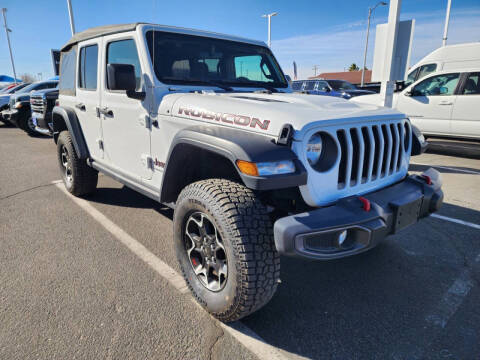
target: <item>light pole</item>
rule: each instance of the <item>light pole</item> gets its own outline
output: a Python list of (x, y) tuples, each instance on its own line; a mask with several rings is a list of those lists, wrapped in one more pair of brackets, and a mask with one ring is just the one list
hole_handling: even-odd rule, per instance
[(446, 46), (448, 31), (450, 15), (451, 4), (451, 0), (448, 0), (446, 15), (444, 30), (444, 32), (442, 44), (444, 46)]
[(6, 33), (7, 40), (9, 48), (10, 55), (13, 71), (14, 77), (14, 81), (15, 85), (17, 82), (17, 78), (14, 63), (13, 57), (10, 40), (9, 37), (9, 32), (11, 32), (11, 28), (10, 30), (7, 25), (6, 14), (7, 10), (6, 8), (2, 8), (2, 10), (4, 21), (4, 25)]
[(73, 13), (72, 7), (71, 0), (67, 0), (68, 10), (69, 14), (70, 24), (72, 35), (72, 37), (75, 33), (75, 27)]
[(369, 33), (370, 24), (371, 16), (374, 10), (379, 6), (384, 6), (388, 4), (382, 0), (381, 2), (377, 3), (373, 8), (369, 8), (368, 15), (367, 29), (366, 40), (364, 55), (364, 59), (363, 63), (361, 81), (361, 85), (363, 88), (364, 84), (364, 79), (366, 63), (368, 45)]
[(271, 45), (271, 17), (275, 16), (279, 13), (275, 12), (274, 13), (266, 14), (265, 14), (261, 16), (268, 19), (268, 46), (270, 49)]

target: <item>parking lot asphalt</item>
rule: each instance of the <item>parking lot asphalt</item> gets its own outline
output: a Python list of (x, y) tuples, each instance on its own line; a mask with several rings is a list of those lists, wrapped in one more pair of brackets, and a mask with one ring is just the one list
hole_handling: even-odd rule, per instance
[[(31, 138), (20, 130), (0, 125), (0, 325), (0, 359), (253, 359), (259, 356), (252, 346), (246, 347), (238, 338), (192, 302), (190, 295), (181, 293), (118, 240), (116, 236), (52, 183), (60, 178), (53, 141), (44, 137)], [(328, 359), (480, 359), (480, 190), (480, 158), (454, 156), (443, 151), (412, 158), (411, 172), (421, 171), (433, 165), (442, 173), (446, 202), (439, 213), (442, 217), (431, 217), (389, 238), (374, 250), (351, 258), (326, 262), (319, 262), (282, 258), (281, 283), (276, 295), (268, 305), (239, 323), (251, 331), (246, 336), (257, 336), (274, 351), (270, 357)], [(172, 211), (102, 175), (96, 194), (88, 198), (87, 203), (177, 272), (178, 270), (172, 244)]]

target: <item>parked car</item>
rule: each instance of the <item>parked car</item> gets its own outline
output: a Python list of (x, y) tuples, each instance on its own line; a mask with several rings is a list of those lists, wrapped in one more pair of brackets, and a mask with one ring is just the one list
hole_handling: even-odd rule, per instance
[[(413, 124), (417, 126), (425, 136), (436, 136), (469, 139), (480, 139), (480, 114), (479, 110), (480, 102), (480, 67), (475, 69), (466, 69), (462, 71), (441, 71), (430, 74), (412, 84), (399, 93), (395, 93), (393, 99), (393, 107), (406, 114)], [(360, 103), (380, 105), (380, 95), (374, 94), (351, 100)]]
[(341, 80), (303, 80), (298, 81), (293, 81), (292, 86), (292, 90), (299, 92), (316, 95), (323, 95), (328, 96), (341, 97), (347, 99), (354, 97), (363, 95), (374, 94), (373, 91), (359, 89), (354, 85), (347, 81)]
[(8, 89), (3, 89), (3, 90), (0, 94), (0, 121), (4, 122), (6, 124), (10, 125), (10, 123), (8, 120), (4, 119), (2, 115), (2, 111), (7, 110), (9, 107), (10, 96), (17, 91), (18, 91), (31, 84), (29, 83), (21, 83), (14, 86), (9, 86)]
[(53, 111), (53, 126), (59, 166), (66, 190), (76, 197), (93, 193), (97, 187), (98, 171), (111, 176), (131, 188), (174, 209), (173, 240), (180, 268), (195, 299), (208, 311), (222, 321), (234, 321), (256, 311), (270, 300), (278, 285), (280, 273), (280, 254), (319, 260), (334, 259), (357, 254), (370, 249), (387, 236), (438, 210), (443, 198), (439, 173), (432, 169), (421, 175), (407, 175), (414, 138), (409, 120), (395, 110), (348, 102), (338, 98), (293, 94), (281, 69), (267, 45), (263, 42), (209, 32), (150, 24), (136, 23), (93, 28), (76, 34), (62, 47), (58, 104)]
[(53, 130), (52, 119), (52, 111), (58, 98), (59, 91), (57, 87), (52, 89), (47, 89), (41, 90), (31, 93), (30, 98), (32, 121), (35, 126), (35, 130), (39, 133), (46, 135), (52, 135)]
[(9, 105), (7, 110), (2, 111), (3, 118), (26, 132), (30, 135), (36, 134), (35, 130), (35, 126), (32, 121), (30, 105), (30, 95), (32, 91), (57, 87), (59, 81), (42, 81), (40, 82), (33, 83), (16, 92), (10, 96)]
[(448, 71), (457, 70), (462, 71), (469, 68), (480, 68), (480, 42), (472, 43), (458, 44), (443, 46), (435, 50), (423, 58), (416, 64), (411, 69), (408, 73), (404, 86), (404, 88), (432, 73), (440, 71)]

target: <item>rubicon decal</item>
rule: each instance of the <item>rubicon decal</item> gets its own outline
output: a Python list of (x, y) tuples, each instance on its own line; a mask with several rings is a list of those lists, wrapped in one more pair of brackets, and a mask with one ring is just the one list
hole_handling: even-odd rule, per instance
[(252, 128), (256, 128), (257, 127), (263, 130), (268, 130), (270, 120), (265, 120), (261, 121), (260, 119), (253, 117), (246, 116), (227, 113), (218, 113), (207, 111), (188, 109), (180, 107), (177, 114), (183, 114), (187, 116), (206, 119), (207, 120), (215, 120), (217, 121), (240, 126), (248, 126)]

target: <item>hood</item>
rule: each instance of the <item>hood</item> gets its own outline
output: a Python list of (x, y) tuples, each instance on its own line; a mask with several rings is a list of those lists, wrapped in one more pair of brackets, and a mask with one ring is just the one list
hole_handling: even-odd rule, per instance
[(341, 91), (352, 95), (375, 94), (373, 91), (360, 89), (352, 89), (350, 90), (343, 90)]
[(0, 95), (0, 106), (3, 105), (8, 104), (10, 99), (10, 94), (2, 94), (4, 95)]
[(177, 93), (165, 95), (159, 109), (160, 114), (175, 116), (228, 126), (273, 136), (278, 136), (284, 124), (291, 124), (296, 131), (306, 131), (310, 128), (340, 122), (353, 122), (403, 118), (402, 114), (394, 110), (367, 104), (354, 103), (340, 98), (323, 96), (312, 96), (290, 93), (275, 93), (271, 94), (253, 93)]
[(25, 101), (29, 101), (30, 97), (30, 93), (23, 94), (23, 93), (21, 94), (12, 94), (10, 98), (10, 100), (16, 102), (20, 101), (24, 102)]
[(59, 89), (57, 88), (52, 88), (48, 89), (44, 89), (32, 92), (31, 95), (32, 96), (44, 96), (48, 98), (53, 98), (58, 97), (59, 91)]
[[(349, 101), (361, 105), (372, 105), (381, 106), (382, 99), (380, 95), (381, 94), (373, 93), (375, 94), (364, 95), (357, 97), (356, 97)], [(398, 92), (393, 94), (393, 105), (395, 108), (398, 98), (399, 94)]]

